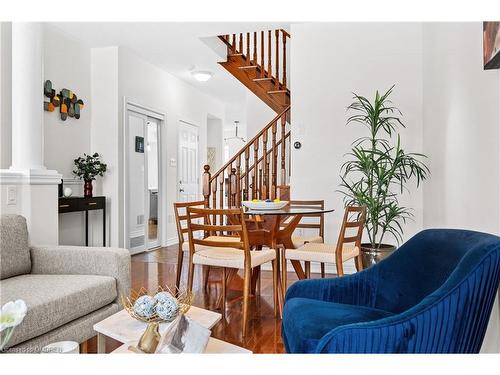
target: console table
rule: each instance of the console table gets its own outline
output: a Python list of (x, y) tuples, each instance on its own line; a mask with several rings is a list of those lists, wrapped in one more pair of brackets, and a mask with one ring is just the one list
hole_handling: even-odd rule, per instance
[(88, 211), (101, 209), (103, 212), (103, 246), (106, 246), (106, 197), (101, 196), (87, 198), (83, 197), (60, 197), (58, 204), (58, 210), (59, 214), (63, 213), (78, 212), (85, 212), (85, 246), (88, 246)]

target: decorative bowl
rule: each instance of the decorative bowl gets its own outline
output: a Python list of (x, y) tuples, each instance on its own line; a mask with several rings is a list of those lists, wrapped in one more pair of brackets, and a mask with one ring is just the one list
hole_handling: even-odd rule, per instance
[[(154, 304), (153, 313), (147, 316), (142, 315), (137, 313), (134, 306), (139, 297), (148, 296), (148, 291), (142, 287), (139, 291), (131, 291), (130, 297), (122, 297), (122, 303), (125, 309), (132, 318), (148, 324), (137, 345), (138, 350), (145, 353), (154, 353), (160, 341), (159, 324), (170, 322), (188, 311), (192, 304), (193, 298), (193, 293), (186, 291), (181, 291), (177, 289), (174, 291), (167, 287), (159, 287), (153, 296), (161, 292), (161, 298), (154, 299)], [(173, 309), (166, 315), (171, 319), (163, 319), (157, 312), (157, 306), (166, 302), (164, 298), (170, 298), (174, 301), (175, 309)], [(172, 305), (163, 307), (170, 308)]]
[(289, 201), (269, 201), (271, 202), (263, 201), (242, 201), (242, 205), (252, 210), (278, 210), (283, 208), (288, 205)]
[[(146, 323), (158, 322), (159, 323), (168, 322), (168, 320), (163, 319), (155, 312), (148, 317), (140, 315), (134, 310), (134, 305), (138, 298), (144, 296), (149, 295), (147, 289), (142, 288), (138, 291), (132, 290), (129, 297), (122, 296), (122, 303), (125, 309), (129, 314), (133, 318)], [(193, 297), (193, 293), (186, 291), (182, 291), (176, 290), (174, 291), (167, 287), (163, 287), (159, 286), (156, 292), (151, 295), (153, 298), (157, 293), (164, 292), (168, 293), (178, 302), (178, 309), (177, 316), (186, 313), (192, 305)]]

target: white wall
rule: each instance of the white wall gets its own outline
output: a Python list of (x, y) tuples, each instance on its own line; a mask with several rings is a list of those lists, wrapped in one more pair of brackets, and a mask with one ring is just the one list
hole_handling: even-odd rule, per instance
[[(358, 137), (366, 134), (365, 129), (352, 125), (346, 126), (347, 117), (346, 108), (352, 101), (352, 91), (373, 99), (376, 89), (384, 91), (396, 84), (392, 99), (394, 103), (404, 114), (403, 120), (407, 127), (401, 130), (402, 140), (408, 151), (422, 151), (422, 24), (413, 23), (402, 24), (394, 23), (305, 23), (291, 25), (293, 44), (291, 50), (292, 100), (292, 130), (293, 138), (302, 142), (302, 149), (292, 151), (291, 195), (295, 199), (325, 199), (327, 206), (337, 210), (332, 214), (326, 215), (326, 241), (336, 241), (343, 211), (343, 196), (335, 190), (339, 189), (341, 164), (347, 159), (343, 155), (349, 151), (351, 143)], [(405, 226), (405, 238), (410, 237), (422, 227), (422, 189), (416, 190), (412, 188), (411, 193), (402, 199), (402, 204), (415, 208), (415, 221)]]
[[(427, 23), (423, 27), (424, 84), (423, 121), (424, 151), (428, 156), (432, 177), (424, 186), (424, 210), (423, 227), (445, 227), (464, 228), (500, 234), (500, 75), (498, 70), (483, 70), (482, 43), (482, 23), (470, 23)], [(500, 303), (498, 297), (482, 350), (486, 352), (500, 352)]]
[(246, 138), (251, 139), (278, 114), (272, 110), (272, 109), (254, 94), (247, 89), (245, 105), (246, 109), (246, 122), (245, 120), (247, 132)]

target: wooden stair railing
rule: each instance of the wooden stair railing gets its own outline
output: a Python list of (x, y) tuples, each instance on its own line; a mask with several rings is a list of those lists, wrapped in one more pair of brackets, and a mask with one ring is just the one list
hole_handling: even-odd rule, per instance
[[(290, 163), (290, 124), (286, 121), (291, 107), (288, 107), (280, 113), (255, 136), (250, 140), (226, 163), (217, 171), (212, 174), (209, 166), (205, 164), (202, 180), (205, 206), (213, 208), (240, 207), (242, 200), (259, 199), (274, 199), (279, 197), (279, 190), (281, 186), (285, 186), (289, 183)], [(217, 223), (217, 218), (213, 217), (213, 223)]]
[(227, 47), (227, 61), (219, 63), (277, 113), (280, 113), (290, 105), (290, 92), (287, 85), (287, 41), (290, 37), (289, 33), (282, 29), (278, 29), (249, 33), (251, 32), (228, 35), (222, 35), (218, 37)]

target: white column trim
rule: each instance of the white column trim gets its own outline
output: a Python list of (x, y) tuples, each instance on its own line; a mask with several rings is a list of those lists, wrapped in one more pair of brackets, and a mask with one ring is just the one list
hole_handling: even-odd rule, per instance
[(0, 172), (0, 185), (16, 185), (20, 184), (37, 185), (58, 185), (61, 181), (62, 175), (52, 170), (45, 170), (47, 169), (39, 170), (33, 169), (24, 171), (12, 169), (2, 169)]

